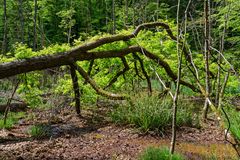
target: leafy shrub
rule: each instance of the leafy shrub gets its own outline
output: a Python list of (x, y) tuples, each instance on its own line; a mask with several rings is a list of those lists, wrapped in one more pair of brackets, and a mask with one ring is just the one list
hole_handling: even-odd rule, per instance
[[(172, 118), (172, 100), (170, 99), (159, 99), (158, 97), (154, 96), (149, 97), (147, 96), (143, 96), (141, 97), (136, 99), (130, 104), (123, 106), (117, 107), (119, 108), (114, 109), (111, 115), (112, 120), (116, 123), (127, 123), (132, 124), (138, 127), (144, 131), (155, 130), (164, 131), (166, 128), (171, 126)], [(182, 102), (179, 102), (178, 106), (177, 121), (177, 126), (184, 126), (182, 125), (190, 126), (194, 126), (199, 124), (198, 119), (199, 118), (195, 119), (191, 112), (191, 106)]]
[(140, 155), (139, 160), (183, 160), (185, 159), (182, 155), (178, 154), (174, 153), (176, 154), (171, 155), (169, 149), (165, 148), (158, 148), (150, 147), (148, 148)]
[(23, 112), (19, 112), (15, 113), (11, 112), (9, 113), (8, 114), (8, 115), (5, 126), (4, 123), (4, 114), (0, 114), (0, 129), (6, 128), (7, 129), (12, 128), (10, 127), (14, 127), (12, 126), (17, 123), (19, 119), (23, 118), (25, 115), (25, 113)]
[(44, 93), (41, 89), (40, 86), (41, 85), (39, 79), (43, 78), (41, 73), (33, 72), (34, 73), (29, 73), (25, 75), (20, 75), (20, 78), (25, 80), (24, 81), (24, 82), (20, 84), (17, 90), (17, 92), (22, 98), (23, 99), (27, 102), (29, 106), (33, 107), (42, 104), (42, 99), (40, 95)]
[(38, 124), (31, 126), (28, 131), (28, 132), (31, 136), (31, 137), (39, 139), (40, 138), (42, 138), (49, 137), (51, 133), (50, 128), (50, 126), (42, 124)]
[(18, 44), (15, 44), (15, 51), (14, 56), (18, 59), (23, 59), (32, 57), (36, 55), (36, 53), (32, 51), (32, 49), (27, 47), (27, 45), (24, 45), (20, 43), (16, 43)]

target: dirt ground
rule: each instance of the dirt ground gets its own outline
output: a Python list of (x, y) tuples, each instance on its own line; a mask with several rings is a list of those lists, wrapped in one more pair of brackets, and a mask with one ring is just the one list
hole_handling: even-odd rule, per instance
[[(28, 118), (20, 120), (16, 126), (10, 130), (0, 130), (0, 159), (16, 159), (20, 160), (37, 159), (61, 159), (66, 160), (70, 159), (89, 160), (130, 160), (137, 159), (143, 150), (150, 146), (169, 146), (170, 138), (170, 131), (166, 133), (158, 134), (155, 132), (143, 133), (131, 126), (119, 126), (112, 124), (105, 114), (105, 109), (91, 110), (84, 110), (82, 113), (82, 117), (78, 117), (72, 108), (66, 108), (56, 111), (52, 110), (44, 111), (28, 111)], [(217, 156), (216, 159), (228, 159), (236, 157), (235, 152), (232, 147), (224, 142), (224, 132), (220, 130), (217, 123), (213, 121), (209, 121), (204, 123), (201, 129), (182, 127), (178, 130), (177, 142), (176, 147), (178, 152), (182, 153), (189, 159), (206, 159), (206, 157)], [(45, 138), (37, 139), (32, 139), (27, 132), (30, 126), (38, 123), (49, 124), (50, 136)]]

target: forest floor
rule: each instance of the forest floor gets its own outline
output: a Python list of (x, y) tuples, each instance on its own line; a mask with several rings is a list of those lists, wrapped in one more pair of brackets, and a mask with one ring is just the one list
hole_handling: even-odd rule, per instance
[[(78, 117), (72, 107), (58, 110), (44, 110), (46, 111), (32, 110), (28, 111), (25, 119), (21, 119), (11, 130), (0, 130), (0, 159), (65, 159), (83, 159), (102, 160), (113, 159), (124, 160), (137, 159), (138, 157), (144, 149), (150, 146), (169, 146), (171, 133), (170, 130), (165, 133), (158, 135), (154, 132), (143, 133), (131, 126), (119, 126), (111, 123), (108, 115), (107, 114), (108, 109), (104, 108), (92, 109), (87, 109), (82, 111), (82, 117)], [(177, 151), (183, 154), (189, 159), (207, 159), (207, 157), (218, 159), (228, 159), (236, 157), (234, 149), (224, 141), (224, 132), (218, 126), (217, 122), (210, 120), (203, 124), (201, 129), (186, 127), (182, 127), (178, 130), (176, 147)], [(49, 125), (50, 136), (46, 138), (31, 138), (28, 132), (30, 126), (35, 124), (45, 124)]]

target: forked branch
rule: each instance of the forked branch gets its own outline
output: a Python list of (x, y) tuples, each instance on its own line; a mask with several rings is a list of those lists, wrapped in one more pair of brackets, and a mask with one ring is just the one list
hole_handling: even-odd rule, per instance
[(124, 66), (124, 69), (123, 70), (118, 72), (111, 80), (108, 84), (108, 85), (103, 88), (106, 89), (113, 85), (117, 80), (118, 78), (119, 77), (128, 71), (130, 68), (127, 62), (125, 57), (122, 57), (121, 59)]
[(117, 100), (122, 100), (127, 99), (127, 96), (121, 95), (116, 94), (108, 92), (104, 90), (98, 86), (97, 86), (96, 82), (92, 79), (90, 77), (84, 70), (84, 69), (80, 67), (80, 66), (75, 63), (73, 63), (74, 69), (76, 69), (80, 74), (92, 87), (97, 93), (98, 94), (102, 96), (106, 97), (110, 99)]

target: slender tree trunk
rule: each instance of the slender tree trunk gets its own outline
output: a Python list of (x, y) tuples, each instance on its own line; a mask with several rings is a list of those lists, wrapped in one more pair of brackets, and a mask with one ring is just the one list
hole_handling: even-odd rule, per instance
[(41, 33), (41, 48), (44, 48), (45, 44), (45, 36), (44, 29), (44, 25), (42, 19), (41, 21), (39, 16), (39, 23), (40, 21), (39, 25), (41, 28), (40, 27)]
[(5, 54), (6, 54), (7, 50), (7, 7), (6, 0), (4, 0), (3, 3), (4, 13), (3, 17), (4, 25), (3, 37), (2, 48), (2, 53)]
[(89, 0), (88, 7), (88, 32), (91, 32), (92, 30), (92, 2), (93, 1)]
[(158, 22), (159, 16), (159, 0), (157, 0), (157, 8), (156, 19)]
[(73, 87), (75, 96), (75, 106), (76, 112), (79, 116), (81, 112), (80, 105), (80, 94), (78, 82), (78, 78), (76, 73), (74, 65), (71, 65), (70, 68), (71, 75)]
[(115, 0), (112, 0), (112, 34), (115, 34), (116, 30), (116, 23), (115, 10)]
[(203, 118), (206, 119), (209, 107), (208, 100), (210, 96), (210, 87), (211, 89), (210, 82), (210, 78), (209, 65), (210, 47), (210, 14), (210, 0), (205, 0), (204, 2), (204, 6), (205, 28), (204, 34), (205, 38), (204, 54), (205, 68), (205, 77), (206, 97), (203, 113)]
[(219, 94), (218, 108), (220, 109), (222, 104), (222, 100), (224, 96), (224, 92), (227, 84), (230, 72), (230, 70), (229, 70), (226, 75), (222, 86)]
[(143, 19), (143, 23), (146, 23), (147, 21), (147, 7), (146, 7), (148, 3), (148, 0), (145, 0), (144, 5), (144, 10)]
[(108, 21), (108, 6), (106, 0), (105, 1), (105, 23), (107, 30), (108, 33), (111, 33), (109, 32)]
[(128, 0), (125, 0), (125, 22), (124, 23), (126, 24), (124, 24), (127, 29), (128, 19)]
[(133, 20), (132, 24), (133, 22), (133, 26), (134, 28), (136, 24), (135, 23), (135, 13), (136, 15), (135, 8), (135, 0), (133, 0), (132, 4), (133, 10), (133, 15), (132, 22)]
[[(217, 80), (216, 90), (215, 105), (218, 106), (219, 106), (220, 90), (221, 73), (221, 70), (220, 65), (222, 60), (221, 53), (223, 54), (224, 50), (224, 42), (226, 30), (228, 18), (229, 12), (231, 7), (229, 7), (228, 12), (225, 16), (225, 19), (223, 31), (220, 39), (220, 51), (219, 49), (220, 53), (218, 55), (218, 65), (219, 63), (218, 67)], [(225, 1), (224, 2), (225, 4)], [(226, 4), (225, 5), (226, 7)]]
[(36, 34), (37, 30), (36, 31), (37, 23), (37, 7), (38, 9), (37, 4), (37, 0), (34, 0), (34, 24), (33, 39), (33, 50), (35, 51), (37, 48), (37, 32)]
[(24, 43), (24, 24), (23, 9), (22, 4), (23, 4), (22, 0), (18, 0), (19, 6), (19, 16), (20, 20), (19, 18), (20, 21), (21, 29), (20, 33), (21, 31), (21, 42)]
[(68, 30), (68, 34), (67, 39), (68, 44), (70, 44), (71, 34), (71, 29), (72, 31), (71, 27), (72, 29), (71, 25)]
[(173, 104), (172, 109), (173, 107), (172, 125), (172, 135), (171, 140), (170, 153), (173, 154), (175, 150), (176, 136), (176, 125), (177, 109), (177, 105), (179, 92), (180, 86), (181, 73), (182, 63), (182, 52), (179, 51), (179, 14), (180, 0), (178, 0), (177, 17), (177, 46), (178, 62), (178, 69), (177, 80), (177, 84), (175, 94), (173, 98)]
[[(221, 64), (221, 56), (219, 53), (217, 63), (219, 64), (218, 67), (217, 75), (216, 86), (216, 91), (215, 95), (216, 93), (215, 98), (215, 105), (218, 106), (219, 99), (220, 89), (221, 74), (221, 69), (219, 65)], [(222, 49), (222, 43), (221, 45), (222, 41), (222, 37), (221, 36), (220, 48), (220, 52), (222, 52), (221, 47)]]

